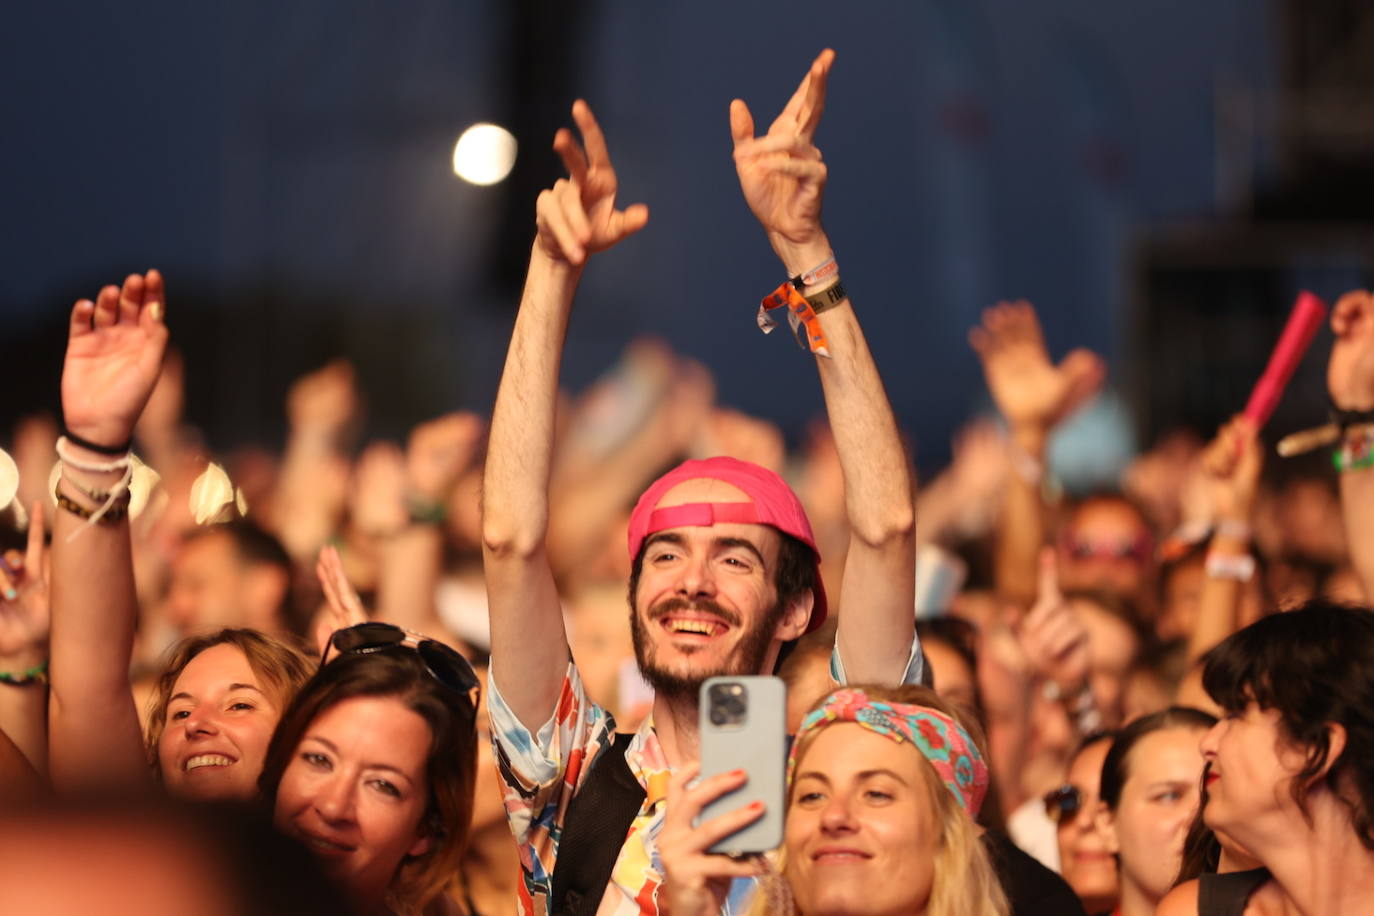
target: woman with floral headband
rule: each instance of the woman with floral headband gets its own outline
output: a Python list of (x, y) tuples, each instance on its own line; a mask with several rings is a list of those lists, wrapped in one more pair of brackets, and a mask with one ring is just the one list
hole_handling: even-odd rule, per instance
[[(1009, 906), (973, 821), (988, 786), (988, 770), (974, 740), (934, 692), (920, 687), (884, 688), (850, 687), (832, 693), (802, 721), (788, 760), (788, 791), (785, 841), (779, 866), (783, 880), (759, 895), (754, 910), (817, 916), (833, 913), (910, 913), (928, 916), (1006, 916)], [(760, 859), (737, 860), (705, 852), (711, 845), (762, 815), (762, 810), (744, 808), (692, 827), (693, 820), (711, 800), (744, 784), (744, 777), (726, 773), (690, 785), (699, 771), (695, 764), (676, 772), (669, 784), (668, 809), (660, 842), (669, 904), (674, 916), (696, 916), (719, 912), (730, 878), (766, 873), (772, 864)]]

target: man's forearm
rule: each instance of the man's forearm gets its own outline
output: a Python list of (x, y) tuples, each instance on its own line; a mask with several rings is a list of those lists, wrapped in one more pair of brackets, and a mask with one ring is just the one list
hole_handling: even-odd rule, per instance
[(536, 245), (492, 416), (483, 487), (483, 548), (491, 627), (493, 673), (509, 706), (523, 722), (536, 729), (550, 714), (565, 672), (568, 654), (558, 597), (545, 553), (558, 375), (570, 308), (580, 271), (548, 256)]
[[(844, 480), (846, 510), (852, 534), (840, 599), (849, 614), (841, 616), (841, 631), (838, 638), (848, 677), (855, 681), (897, 681), (904, 670), (914, 632), (915, 515), (912, 476), (888, 397), (851, 303), (847, 299), (819, 315), (820, 327), (827, 337), (830, 357), (816, 360)], [(814, 268), (831, 255), (828, 243), (822, 240), (805, 251), (779, 251), (790, 276)]]

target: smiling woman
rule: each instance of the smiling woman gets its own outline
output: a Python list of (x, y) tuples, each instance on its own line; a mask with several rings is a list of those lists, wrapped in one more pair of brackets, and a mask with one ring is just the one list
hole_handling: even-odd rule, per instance
[(999, 916), (1008, 912), (1007, 899), (978, 836), (974, 819), (987, 788), (988, 771), (970, 734), (934, 692), (921, 687), (844, 689), (832, 694), (803, 721), (789, 765), (792, 777), (787, 818), (785, 874), (800, 914), (905, 912), (937, 916)]
[(173, 650), (153, 692), (145, 739), (152, 768), (171, 796), (188, 799), (246, 801), (254, 798), (268, 742), (282, 711), (310, 673), (309, 663), (300, 651), (257, 630), (229, 629), (181, 641)]
[(266, 755), (260, 785), (278, 828), (308, 846), (364, 913), (442, 913), (446, 888), (457, 875), (472, 813), (476, 747), (476, 677), (460, 655), (428, 639), (415, 646), (367, 640), (401, 633), (384, 625), (366, 624), (337, 632), (332, 644), (345, 652), (319, 670), (286, 711)]

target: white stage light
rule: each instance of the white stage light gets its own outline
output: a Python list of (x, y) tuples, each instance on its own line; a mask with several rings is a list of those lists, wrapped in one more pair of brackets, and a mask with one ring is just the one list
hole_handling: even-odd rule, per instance
[(453, 168), (456, 175), (464, 180), (477, 185), (492, 185), (505, 179), (513, 167), (517, 150), (517, 141), (511, 133), (499, 125), (488, 123), (477, 123), (465, 130), (455, 145), (453, 155)]

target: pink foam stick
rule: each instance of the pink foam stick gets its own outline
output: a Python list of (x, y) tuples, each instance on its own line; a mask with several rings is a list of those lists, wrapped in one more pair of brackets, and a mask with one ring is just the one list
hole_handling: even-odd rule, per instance
[(1262, 428), (1272, 414), (1296, 368), (1319, 328), (1326, 319), (1327, 307), (1320, 298), (1308, 291), (1301, 291), (1298, 296), (1283, 332), (1261, 377), (1253, 389), (1244, 412), (1256, 429)]

